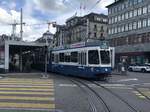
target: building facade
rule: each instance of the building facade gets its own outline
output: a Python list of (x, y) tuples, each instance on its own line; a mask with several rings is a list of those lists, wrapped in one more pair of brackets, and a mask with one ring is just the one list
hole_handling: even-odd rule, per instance
[(93, 40), (102, 40), (106, 39), (108, 32), (107, 23), (108, 25), (108, 17), (106, 15), (102, 14), (91, 13), (82, 17), (74, 16), (70, 18), (66, 21), (66, 25), (58, 26), (57, 25), (57, 30), (55, 35), (57, 42), (56, 42), (58, 46), (72, 44), (80, 42), (83, 42)]
[(108, 11), (109, 24), (108, 27), (108, 35), (110, 42), (111, 46), (114, 46), (116, 50), (116, 62), (120, 62), (124, 57), (127, 60), (128, 64), (132, 64), (139, 63), (139, 64), (148, 63), (150, 62), (150, 0), (114, 0), (116, 1), (108, 6), (107, 5)]
[(64, 40), (66, 36), (66, 32), (65, 34), (66, 30), (66, 26), (64, 25), (57, 25), (56, 28), (56, 32), (54, 36), (55, 46), (62, 46), (63, 45), (65, 40)]
[(48, 31), (44, 33), (41, 38), (37, 39), (36, 42), (42, 43), (46, 43), (48, 45), (52, 47), (53, 45), (54, 47), (54, 34), (52, 34), (52, 33)]

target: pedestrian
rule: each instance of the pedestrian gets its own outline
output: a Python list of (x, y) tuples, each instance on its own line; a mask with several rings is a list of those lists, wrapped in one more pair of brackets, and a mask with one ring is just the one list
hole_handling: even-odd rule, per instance
[(125, 59), (123, 59), (121, 69), (122, 74), (127, 75), (127, 64)]

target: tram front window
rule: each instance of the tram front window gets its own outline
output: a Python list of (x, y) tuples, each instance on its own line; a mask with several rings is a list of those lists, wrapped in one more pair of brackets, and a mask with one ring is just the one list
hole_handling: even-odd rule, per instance
[(102, 50), (104, 51), (100, 51), (101, 64), (110, 64), (110, 52), (108, 51)]
[(99, 64), (99, 57), (98, 50), (91, 50), (89, 51), (88, 52), (88, 63), (91, 64)]

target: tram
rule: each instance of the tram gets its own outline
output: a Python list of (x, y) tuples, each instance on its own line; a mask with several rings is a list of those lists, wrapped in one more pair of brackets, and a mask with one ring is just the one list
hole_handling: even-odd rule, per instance
[(114, 48), (110, 47), (109, 47), (104, 43), (99, 44), (101, 45), (82, 45), (68, 48), (54, 49), (51, 51), (48, 66), (48, 71), (57, 73), (65, 75), (68, 75), (80, 77), (90, 78), (105, 77), (111, 74), (112, 69), (114, 66)]

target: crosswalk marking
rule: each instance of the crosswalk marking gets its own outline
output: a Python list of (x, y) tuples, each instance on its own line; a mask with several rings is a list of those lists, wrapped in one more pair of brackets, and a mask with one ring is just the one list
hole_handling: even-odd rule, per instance
[(46, 104), (32, 103), (11, 103), (7, 102), (3, 102), (1, 103), (0, 104), (0, 108), (9, 108), (7, 107), (12, 108), (10, 107), (15, 108), (37, 108), (44, 109), (42, 108), (50, 109), (54, 109), (55, 108), (55, 104)]
[(24, 88), (26, 87), (22, 88), (10, 88), (4, 87), (6, 88), (0, 88), (0, 91), (9, 90), (15, 90), (28, 91), (28, 90), (33, 91), (43, 91), (44, 92), (45, 91), (54, 92), (54, 89), (52, 88), (47, 89), (43, 88), (44, 89), (40, 88), (42, 89), (36, 88), (32, 87), (34, 88)]
[(38, 85), (45, 86), (53, 86), (53, 84), (40, 84), (28, 83), (1, 83), (0, 81), (0, 85), (13, 85), (11, 84), (16, 85), (30, 85), (34, 86)]
[(54, 101), (54, 98), (50, 97), (29, 97), (15, 96), (2, 96), (1, 94), (0, 99), (1, 101), (2, 99), (9, 100), (28, 100), (29, 102), (29, 100), (42, 101)]
[(0, 109), (13, 109), (11, 108), (19, 109), (21, 108), (29, 110), (32, 109), (40, 110), (43, 109), (47, 109), (51, 110), (55, 109), (55, 105), (54, 90), (54, 81), (49, 79), (31, 79), (13, 78), (8, 78), (0, 80)]
[(13, 85), (0, 85), (0, 89), (2, 87), (21, 87), (34, 88), (40, 88), (38, 89), (42, 88), (45, 89), (54, 88), (51, 86), (36, 86), (32, 85), (34, 86), (30, 85), (15, 85), (11, 84)]
[(17, 78), (19, 79), (13, 78), (6, 78), (8, 79), (3, 79), (0, 81), (23, 81), (32, 82), (30, 81), (35, 82), (53, 82), (53, 80), (49, 79), (25, 79)]
[(22, 83), (26, 82), (24, 83), (37, 84), (53, 84), (53, 82), (41, 82), (29, 81), (7, 81), (1, 80), (0, 83)]
[(10, 95), (16, 94), (20, 94), (25, 95), (23, 94), (30, 95), (42, 95), (40, 94), (45, 95), (54, 95), (54, 93), (52, 92), (19, 92), (21, 91), (17, 92), (13, 92), (15, 91), (10, 92), (6, 91), (0, 91), (0, 95), (7, 94), (12, 94)]

